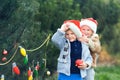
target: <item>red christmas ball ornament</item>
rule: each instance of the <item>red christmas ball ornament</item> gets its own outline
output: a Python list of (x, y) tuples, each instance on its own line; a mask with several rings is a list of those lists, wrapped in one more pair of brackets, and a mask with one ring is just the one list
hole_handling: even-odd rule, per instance
[(78, 58), (75, 62), (75, 66), (79, 66), (83, 64), (83, 60), (79, 59)]
[(2, 60), (4, 62), (8, 59), (5, 57), (3, 57)]
[(8, 51), (4, 49), (3, 52), (4, 55), (7, 55), (8, 53)]
[(13, 72), (18, 75), (20, 75), (20, 71), (18, 67), (15, 62), (11, 65), (13, 65)]

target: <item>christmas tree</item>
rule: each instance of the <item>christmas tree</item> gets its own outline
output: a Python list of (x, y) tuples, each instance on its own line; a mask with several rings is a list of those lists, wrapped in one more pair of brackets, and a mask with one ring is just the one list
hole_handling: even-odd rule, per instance
[(46, 74), (47, 70), (46, 64), (47, 62), (47, 56), (46, 54), (49, 41), (50, 37), (50, 34), (46, 33), (41, 30), (41, 26), (40, 22), (35, 21), (34, 18), (34, 17), (38, 11), (39, 7), (39, 5), (36, 1), (32, 0), (18, 0), (20, 1), (12, 0), (5, 0), (0, 3), (1, 4), (0, 15), (0, 29), (1, 27), (0, 36), (0, 52), (1, 50), (0, 59), (1, 59), (0, 64), (0, 70), (1, 80), (10, 80), (40, 80), (44, 79), (44, 75)]

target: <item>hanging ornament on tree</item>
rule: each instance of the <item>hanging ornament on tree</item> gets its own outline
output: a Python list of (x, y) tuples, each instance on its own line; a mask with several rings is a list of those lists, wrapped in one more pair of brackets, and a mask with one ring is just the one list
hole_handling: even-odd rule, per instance
[(15, 62), (12, 64), (12, 69), (15, 74), (20, 75), (20, 71), (18, 67)]
[(29, 69), (27, 73), (28, 75), (29, 78), (32, 74), (32, 72), (30, 66)]
[(40, 69), (40, 66), (38, 61), (37, 64), (35, 68), (38, 70)]
[(47, 73), (45, 73), (49, 76), (51, 74), (50, 71), (47, 71)]
[(33, 72), (33, 77), (38, 77), (38, 71), (36, 67)]
[(42, 59), (42, 61), (40, 65), (42, 70), (43, 69), (46, 67), (46, 59)]
[(28, 80), (33, 80), (33, 78), (32, 73), (28, 78)]
[(5, 80), (4, 77), (3, 73), (1, 76), (1, 79), (0, 80)]
[(21, 46), (19, 46), (21, 55), (25, 57), (26, 55), (26, 50)]
[(8, 51), (4, 49), (3, 51), (3, 55), (7, 55), (8, 53)]
[(4, 57), (2, 58), (2, 62), (4, 62), (8, 59), (5, 57)]
[(27, 54), (24, 58), (24, 64), (26, 65), (28, 62), (28, 56)]

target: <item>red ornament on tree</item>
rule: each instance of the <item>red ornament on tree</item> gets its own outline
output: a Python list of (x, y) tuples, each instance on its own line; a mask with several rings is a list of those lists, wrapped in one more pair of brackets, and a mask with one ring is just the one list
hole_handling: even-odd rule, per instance
[(4, 49), (3, 52), (4, 55), (7, 55), (8, 54), (7, 50)]
[(2, 60), (4, 62), (8, 59), (5, 57), (3, 57)]
[(40, 68), (39, 62), (37, 62), (37, 65), (35, 67), (38, 71)]
[(38, 70), (39, 70), (40, 66), (38, 65), (37, 64), (35, 68)]
[(27, 73), (28, 73), (28, 77), (32, 75), (32, 72), (30, 66), (29, 69)]
[(15, 62), (12, 64), (13, 68), (13, 72), (18, 75), (20, 75), (20, 71), (18, 67)]
[(75, 66), (79, 66), (83, 64), (83, 60), (79, 59), (78, 58), (75, 62)]

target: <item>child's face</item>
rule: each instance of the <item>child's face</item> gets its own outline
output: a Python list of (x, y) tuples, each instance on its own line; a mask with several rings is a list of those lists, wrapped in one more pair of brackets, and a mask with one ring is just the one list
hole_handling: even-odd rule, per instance
[(84, 36), (91, 37), (93, 33), (92, 29), (88, 26), (85, 25), (81, 27), (81, 31)]
[(76, 40), (77, 38), (75, 34), (70, 30), (70, 29), (66, 31), (65, 36), (68, 40), (69, 39), (70, 42), (72, 42)]

